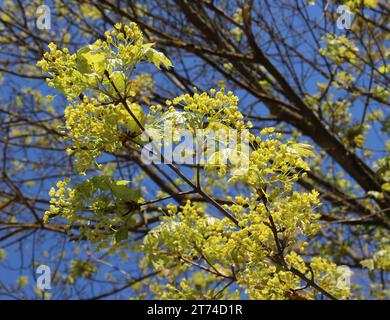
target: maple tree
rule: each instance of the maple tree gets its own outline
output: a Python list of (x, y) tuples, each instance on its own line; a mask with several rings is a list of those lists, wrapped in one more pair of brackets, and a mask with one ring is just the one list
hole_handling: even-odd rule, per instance
[[(32, 261), (32, 267), (61, 259), (53, 278), (54, 297), (67, 297), (69, 287), (90, 298), (103, 298), (123, 293), (126, 297), (170, 299), (344, 299), (364, 297), (386, 298), (390, 263), (389, 232), (389, 143), (384, 141), (389, 132), (388, 109), (388, 76), (385, 17), (390, 8), (382, 1), (338, 1), (349, 6), (355, 17), (351, 29), (345, 34), (333, 30), (338, 14), (328, 11), (319, 25), (308, 13), (308, 1), (253, 2), (227, 1), (141, 1), (120, 6), (113, 1), (54, 1), (58, 19), (55, 29), (70, 30), (60, 38), (52, 30), (37, 36), (28, 31), (31, 25), (10, 19), (12, 12), (20, 12), (33, 20), (36, 7), (6, 1), (0, 12), (3, 75), (8, 79), (25, 77), (33, 82), (21, 89), (18, 82), (2, 82), (7, 94), (1, 109), (3, 161), (0, 197), (1, 258), (7, 263), (8, 248), (30, 241), (38, 242), (43, 253)], [(170, 133), (174, 146), (182, 143), (181, 134), (213, 134), (213, 140), (221, 141), (235, 132), (240, 143), (229, 149), (218, 147), (206, 162), (168, 162), (159, 145)], [(3, 285), (4, 294), (17, 296), (29, 282), (23, 274), (14, 288)], [(181, 148), (179, 156), (189, 155), (198, 160), (209, 147), (202, 144), (199, 149)], [(86, 284), (94, 285), (95, 276), (104, 279), (99, 294), (91, 295), (81, 288)], [(145, 163), (143, 151), (150, 149), (161, 163)], [(345, 282), (345, 266), (354, 273), (351, 284)], [(288, 17), (292, 12), (300, 19), (296, 27)], [(371, 143), (374, 131), (382, 143)], [(17, 45), (11, 41), (14, 34), (20, 35)], [(157, 12), (178, 12), (167, 17)], [(246, 153), (242, 146), (243, 141), (250, 147)], [(352, 281), (361, 276), (364, 282)]]

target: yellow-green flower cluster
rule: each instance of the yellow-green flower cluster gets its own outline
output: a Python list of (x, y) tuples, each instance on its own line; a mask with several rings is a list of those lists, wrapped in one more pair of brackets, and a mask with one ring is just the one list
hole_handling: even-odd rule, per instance
[(51, 198), (50, 203), (50, 209), (45, 212), (44, 221), (46, 223), (52, 218), (59, 215), (68, 222), (69, 227), (76, 224), (79, 235), (84, 237), (99, 247), (115, 249), (113, 245), (123, 240), (127, 239), (127, 229), (135, 223), (134, 213), (139, 209), (139, 203), (142, 199), (138, 190), (134, 190), (126, 186), (130, 181), (116, 181), (110, 176), (102, 175), (90, 178), (72, 188), (69, 186), (71, 181), (69, 178), (62, 181), (57, 182), (57, 188), (51, 188), (49, 194)]
[(233, 293), (228, 290), (221, 291), (223, 284), (218, 287), (213, 286), (218, 279), (215, 275), (206, 272), (194, 271), (190, 278), (184, 278), (180, 283), (177, 288), (171, 284), (158, 284), (152, 283), (149, 288), (157, 299), (187, 300), (221, 299), (226, 299), (233, 300), (240, 299), (240, 292), (236, 289)]
[[(79, 172), (85, 172), (86, 170), (95, 166), (95, 159), (104, 152), (113, 153), (122, 147), (122, 140), (129, 134), (135, 137), (141, 133), (141, 129), (135, 121), (130, 115), (122, 103), (116, 105), (112, 104), (102, 105), (97, 99), (84, 97), (83, 101), (80, 103), (76, 101), (73, 105), (69, 105), (65, 110), (66, 128), (69, 132), (68, 136), (72, 143), (72, 148), (68, 150), (69, 154), (75, 153), (76, 157), (76, 162)], [(145, 124), (146, 116), (140, 104), (128, 102), (128, 106), (141, 124)]]
[(75, 190), (71, 189), (68, 185), (72, 179), (68, 178), (62, 181), (59, 181), (56, 183), (57, 191), (53, 186), (48, 193), (51, 198), (50, 202), (51, 204), (49, 210), (45, 212), (44, 222), (47, 223), (51, 216), (56, 216), (60, 214), (66, 219), (72, 220), (74, 216), (75, 207), (79, 206), (72, 200), (75, 198)]
[(38, 63), (44, 73), (48, 73), (51, 77), (47, 79), (49, 85), (64, 93), (72, 103), (65, 109), (66, 125), (68, 134), (73, 146), (67, 150), (69, 154), (75, 153), (79, 172), (85, 172), (88, 168), (93, 168), (95, 159), (104, 152), (115, 152), (120, 148), (125, 136), (133, 138), (141, 134), (141, 129), (130, 113), (132, 112), (142, 126), (146, 123), (146, 117), (141, 106), (134, 101), (141, 100), (148, 102), (148, 95), (154, 86), (150, 76), (142, 74), (132, 79), (132, 75), (136, 64), (145, 61), (154, 63), (159, 69), (161, 64), (167, 67), (171, 66), (170, 61), (161, 53), (152, 48), (152, 44), (144, 43), (142, 33), (136, 24), (124, 25), (118, 23), (114, 29), (105, 33), (105, 41), (99, 39), (91, 45), (82, 48), (72, 55), (67, 49), (59, 50), (54, 43), (49, 45), (50, 51), (44, 54), (44, 58)]
[[(317, 281), (328, 291), (340, 298), (346, 298), (349, 293), (348, 289), (340, 289), (335, 286), (336, 272), (336, 265), (325, 259), (313, 259), (309, 266), (305, 260), (292, 249), (298, 235), (305, 235), (314, 233), (318, 230), (318, 226), (313, 220), (318, 217), (312, 213), (314, 203), (318, 203), (317, 194), (313, 193), (300, 195), (296, 192), (292, 197), (287, 199), (271, 212), (279, 232), (279, 237), (285, 247), (285, 259), (287, 266), (283, 268), (271, 259), (278, 251), (269, 222), (269, 213), (264, 206), (259, 206), (254, 209), (246, 210), (249, 200), (245, 198), (235, 198), (238, 202), (232, 210), (241, 213), (236, 215), (239, 222), (239, 228), (226, 218), (220, 219), (209, 216), (205, 211), (204, 206), (189, 202), (179, 208), (171, 208), (164, 222), (150, 232), (144, 240), (145, 260), (157, 270), (170, 270), (177, 276), (177, 265), (185, 265), (186, 269), (180, 269), (181, 273), (192, 270), (200, 265), (202, 270), (215, 276), (215, 281), (233, 278), (237, 285), (253, 299), (288, 299), (290, 294), (301, 287), (302, 281), (298, 276), (289, 270), (291, 266), (309, 277), (312, 271), (318, 277)], [(168, 288), (172, 295), (178, 298), (194, 298), (197, 293), (185, 282), (183, 286)], [(313, 289), (306, 289), (305, 293), (307, 299), (313, 299), (318, 292)]]
[(55, 44), (51, 43), (49, 46), (50, 51), (45, 53), (44, 58), (36, 64), (42, 69), (43, 73), (49, 73), (51, 77), (47, 79), (48, 84), (50, 87), (54, 87), (58, 90), (62, 92), (67, 96), (72, 98), (77, 97), (80, 93), (88, 88), (88, 80), (77, 68), (77, 55), (69, 53), (67, 47), (60, 51)]
[(190, 111), (202, 116), (207, 117), (208, 122), (210, 123), (214, 121), (224, 124), (232, 128), (239, 130), (250, 127), (250, 124), (246, 124), (242, 121), (243, 117), (242, 113), (238, 109), (238, 103), (239, 99), (230, 90), (226, 95), (224, 87), (218, 91), (211, 89), (209, 95), (207, 92), (197, 93), (197, 89), (194, 87), (195, 91), (194, 95), (186, 94), (174, 98), (172, 102), (168, 100), (166, 105), (174, 105), (183, 107), (185, 111)]
[(363, 267), (371, 271), (376, 270), (380, 270), (384, 272), (390, 272), (390, 239), (389, 234), (379, 229), (372, 237), (379, 245), (372, 250), (374, 251), (371, 257), (367, 259), (365, 259), (360, 262)]
[(268, 197), (268, 202), (259, 202), (258, 195), (253, 193), (252, 198), (243, 203), (238, 203), (236, 197), (236, 204), (223, 206), (231, 211), (239, 221), (239, 224), (242, 229), (242, 235), (249, 232), (256, 239), (262, 243), (267, 244), (268, 248), (276, 252), (276, 245), (273, 238), (272, 229), (269, 227), (265, 227), (264, 223), (268, 221), (270, 216), (272, 216), (273, 222), (283, 237), (283, 242), (286, 247), (292, 246), (296, 243), (296, 239), (301, 236), (309, 237), (314, 235), (319, 231), (320, 226), (317, 220), (319, 216), (314, 211), (319, 202), (318, 194), (315, 190), (311, 193), (303, 193), (293, 192), (290, 196), (285, 194), (272, 200), (272, 195)]
[(379, 0), (342, 0), (341, 2), (345, 5), (349, 7), (350, 9), (354, 11), (361, 10), (362, 7), (372, 9), (376, 7), (376, 5), (381, 1)]
[(151, 48), (153, 44), (145, 43), (144, 45), (142, 33), (134, 22), (129, 25), (115, 24), (114, 30), (105, 32), (105, 41), (99, 39), (92, 44), (82, 48), (73, 54), (69, 53), (67, 48), (60, 50), (53, 42), (49, 46), (50, 52), (46, 52), (43, 59), (36, 64), (42, 69), (43, 73), (47, 73), (51, 76), (47, 80), (49, 86), (54, 87), (71, 99), (78, 97), (83, 91), (92, 89), (106, 91), (102, 90), (102, 86), (110, 86), (110, 82), (107, 78), (106, 72), (111, 76), (118, 79), (119, 82), (124, 82), (124, 87), (128, 87), (128, 82), (135, 65), (143, 60), (154, 63), (159, 68), (161, 63), (167, 66), (171, 66), (170, 61), (161, 53)]
[[(304, 159), (314, 155), (311, 145), (291, 141), (282, 143), (280, 134), (275, 134), (273, 128), (264, 128), (258, 136), (249, 132), (244, 138), (253, 148), (247, 157), (247, 165), (241, 172), (231, 171), (228, 183), (244, 185), (246, 190), (219, 209), (226, 210), (224, 217), (212, 217), (206, 212), (208, 208), (205, 204), (188, 202), (179, 208), (170, 205), (160, 224), (149, 232), (143, 243), (144, 260), (141, 264), (144, 268), (153, 267), (170, 280), (178, 279), (187, 271), (193, 274), (190, 279), (181, 281), (179, 288), (169, 285), (164, 295), (158, 285), (153, 288), (156, 294), (165, 298), (215, 298), (217, 293), (213, 284), (221, 280), (234, 282), (252, 298), (290, 298), (301, 291), (302, 280), (293, 269), (316, 281), (332, 294), (342, 298), (348, 296), (348, 290), (341, 291), (334, 286), (335, 265), (323, 258), (306, 261), (297, 252), (304, 253), (307, 246), (305, 240), (318, 232), (319, 226), (315, 210), (319, 203), (317, 192), (301, 193), (293, 190), (301, 172), (310, 169)], [(170, 67), (171, 63), (164, 55), (143, 42), (142, 33), (135, 24), (126, 25), (116, 24), (113, 30), (105, 33), (105, 40), (99, 40), (71, 55), (66, 49), (60, 51), (51, 43), (50, 50), (39, 64), (45, 73), (50, 73), (49, 84), (66, 94), (71, 103), (65, 110), (66, 129), (72, 145), (68, 150), (69, 155), (75, 153), (78, 172), (83, 174), (95, 165), (96, 158), (105, 153), (114, 153), (121, 149), (124, 142), (131, 141), (141, 134), (147, 118), (138, 100), (148, 101), (146, 94), (151, 88), (151, 79), (145, 75), (133, 78), (134, 66), (144, 61), (153, 63), (157, 67)], [(90, 178), (72, 188), (69, 179), (57, 182), (57, 188), (50, 189), (51, 207), (45, 214), (45, 223), (53, 216), (60, 216), (66, 220), (69, 226), (76, 225), (79, 236), (112, 252), (128, 237), (128, 232), (142, 216), (137, 214), (140, 208), (140, 192), (126, 187), (128, 181), (115, 181), (112, 177), (103, 175)], [(161, 121), (171, 122), (177, 131), (180, 127), (212, 131), (218, 131), (217, 140), (232, 129), (242, 133), (253, 126), (245, 120), (238, 108), (238, 97), (229, 91), (212, 89), (208, 92), (181, 95), (166, 102), (168, 109), (164, 112), (162, 106), (152, 106), (148, 118), (157, 127)], [(225, 178), (228, 169), (226, 164), (215, 163), (205, 168)], [(73, 267), (75, 275), (89, 276), (94, 270), (75, 261)], [(305, 298), (312, 299), (318, 292), (312, 286), (304, 289)], [(194, 269), (208, 274), (208, 280), (200, 281)], [(349, 50), (342, 50), (337, 57), (350, 60)], [(336, 40), (347, 46), (348, 42), (341, 38)], [(240, 158), (242, 149), (237, 149), (236, 158)]]
[(88, 260), (84, 260), (76, 259), (71, 261), (70, 266), (70, 270), (69, 281), (70, 283), (74, 283), (76, 279), (81, 278), (79, 277), (87, 278), (91, 278), (93, 274), (94, 273), (98, 271), (98, 268), (94, 265), (92, 261)]
[[(232, 177), (230, 181), (244, 181), (253, 186), (265, 184), (270, 185), (280, 182), (284, 184), (282, 189), (289, 191), (292, 189), (293, 185), (298, 179), (299, 175), (302, 170), (309, 171), (308, 164), (303, 160), (302, 149), (302, 144), (287, 144), (283, 143), (278, 139), (271, 136), (262, 141), (260, 137), (254, 138), (252, 135), (252, 140), (257, 142), (256, 148), (250, 155), (248, 169), (241, 175)], [(261, 133), (265, 134), (265, 130)]]
[(327, 44), (325, 48), (320, 48), (320, 53), (325, 56), (332, 60), (336, 65), (341, 65), (342, 63), (346, 63), (355, 64), (359, 55), (359, 50), (352, 41), (347, 38), (347, 37), (343, 35), (339, 36), (330, 34), (326, 34), (325, 40)]

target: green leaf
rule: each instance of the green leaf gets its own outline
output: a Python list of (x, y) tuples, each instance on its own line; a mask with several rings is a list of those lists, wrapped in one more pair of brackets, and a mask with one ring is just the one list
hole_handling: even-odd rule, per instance
[(291, 146), (286, 149), (291, 153), (294, 153), (299, 155), (302, 157), (315, 157), (314, 149), (311, 145), (303, 143), (298, 143), (290, 145)]
[(372, 270), (371, 269), (368, 273), (368, 275), (371, 281), (374, 282), (376, 279), (375, 272)]
[(124, 227), (119, 229), (115, 232), (115, 241), (118, 242), (125, 240), (129, 239), (128, 238), (128, 229)]
[(372, 259), (365, 259), (367, 260), (363, 260), (359, 263), (365, 268), (366, 268), (371, 271), (374, 269), (374, 260)]
[(81, 73), (86, 74), (96, 73), (98, 75), (102, 75), (107, 67), (107, 61), (106, 56), (103, 52), (91, 50), (90, 45), (82, 48), (77, 51), (77, 68)]
[[(130, 109), (139, 122), (144, 126), (146, 122), (146, 117), (145, 113), (140, 105), (134, 103), (130, 105)], [(125, 127), (131, 131), (133, 133), (141, 134), (142, 130), (130, 114), (129, 114), (126, 122), (125, 123)]]
[(75, 70), (73, 74), (74, 79), (76, 79), (74, 84), (70, 86), (64, 85), (66, 79), (62, 77), (54, 76), (53, 82), (56, 89), (63, 93), (67, 96), (74, 98), (79, 96), (83, 90), (84, 90), (88, 87), (83, 83), (82, 82), (82, 76), (79, 72)]
[(140, 197), (140, 191), (138, 190), (134, 190), (123, 185), (113, 185), (112, 187), (112, 191), (114, 195), (122, 200), (129, 202), (133, 202), (137, 201)]
[(165, 67), (166, 68), (172, 67), (173, 66), (170, 60), (162, 53), (152, 48), (147, 48), (145, 55), (147, 59), (148, 62), (152, 62), (159, 70), (162, 63)]
[(102, 190), (110, 190), (110, 187), (112, 183), (112, 178), (106, 175), (101, 175), (93, 177), (90, 179), (97, 189)]
[(125, 76), (122, 72), (116, 71), (110, 74), (110, 79), (107, 79), (107, 77), (104, 77), (103, 84), (105, 85), (109, 85), (108, 91), (111, 95), (115, 95), (116, 93), (115, 87), (122, 95), (125, 94), (126, 86), (125, 80)]
[(385, 192), (390, 192), (390, 183), (388, 182), (385, 183), (381, 185), (383, 186), (381, 186), (382, 190), (387, 191)]
[(135, 218), (131, 215), (127, 215), (124, 219), (125, 225), (128, 227), (134, 226), (136, 221), (135, 222)]
[(116, 185), (126, 185), (130, 183), (130, 181), (126, 180), (120, 180), (116, 182)]

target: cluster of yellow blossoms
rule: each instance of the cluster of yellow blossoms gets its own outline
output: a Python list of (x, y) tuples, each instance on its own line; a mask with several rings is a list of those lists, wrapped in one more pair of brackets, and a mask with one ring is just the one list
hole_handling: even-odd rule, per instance
[[(65, 109), (66, 127), (69, 133), (68, 139), (72, 140), (72, 148), (68, 149), (68, 155), (75, 153), (76, 157), (76, 164), (79, 172), (84, 172), (88, 169), (94, 166), (94, 160), (104, 152), (113, 153), (122, 147), (122, 142), (128, 134), (135, 135), (139, 135), (141, 130), (129, 114), (122, 103), (116, 104), (101, 105), (96, 99), (84, 97), (82, 103), (76, 102)], [(141, 124), (145, 124), (145, 114), (140, 104), (128, 102), (129, 108), (137, 118)]]
[[(206, 92), (199, 94), (196, 88), (194, 95), (186, 94), (177, 97), (173, 99), (173, 105), (182, 106), (185, 111), (189, 111), (197, 114), (201, 117), (207, 117), (209, 123), (216, 121), (220, 123), (231, 127), (238, 130), (246, 128), (244, 124), (241, 120), (244, 117), (238, 109), (238, 97), (234, 95), (230, 90), (226, 95), (225, 93), (225, 89), (221, 88), (217, 93), (215, 89), (210, 89), (210, 95)], [(168, 99), (168, 104), (172, 103)]]
[[(271, 259), (278, 251), (271, 228), (267, 225), (268, 213), (263, 205), (254, 209), (247, 206), (247, 200), (242, 200), (231, 208), (239, 222), (239, 227), (227, 218), (210, 217), (205, 211), (205, 206), (188, 201), (187, 204), (178, 208), (171, 206), (163, 222), (146, 236), (143, 249), (145, 253), (144, 266), (151, 265), (169, 278), (174, 278), (192, 270), (206, 270), (205, 274), (213, 276), (217, 280), (233, 281), (252, 299), (288, 299), (290, 294), (302, 287), (301, 278), (289, 270), (293, 267), (316, 281), (319, 285), (338, 298), (346, 298), (349, 294), (349, 287), (337, 285), (339, 274), (335, 264), (324, 258), (314, 258), (307, 262), (296, 251), (303, 253), (308, 245), (307, 241), (297, 239), (316, 233), (319, 227), (314, 221), (317, 217), (312, 212), (312, 205), (318, 203), (317, 194), (313, 192), (312, 194), (295, 194), (276, 204), (271, 214), (278, 229), (280, 239), (285, 249), (284, 257), (286, 267), (277, 264)], [(196, 292), (196, 285), (191, 285), (191, 279), (180, 284), (180, 288), (168, 288), (172, 295), (184, 299), (215, 298), (216, 290), (209, 289)], [(311, 288), (302, 292), (305, 299), (314, 299), (319, 292)], [(167, 292), (159, 287), (152, 286), (159, 298), (167, 297)], [(208, 286), (207, 275), (202, 285)], [(227, 297), (222, 295), (217, 298)]]
[(140, 204), (143, 200), (140, 196), (140, 192), (127, 187), (128, 181), (124, 180), (116, 181), (111, 177), (106, 175), (99, 175), (86, 180), (73, 188), (69, 187), (71, 180), (68, 178), (62, 181), (57, 181), (56, 188), (51, 188), (49, 194), (51, 197), (49, 210), (45, 212), (44, 222), (48, 222), (50, 219), (59, 215), (66, 220), (69, 228), (76, 224), (80, 236), (84, 237), (92, 243), (99, 245), (95, 249), (103, 248), (107, 248), (127, 238), (128, 228), (135, 224), (137, 217), (136, 213), (139, 212)]
[(347, 38), (347, 37), (343, 35), (339, 36), (330, 34), (327, 34), (325, 38), (326, 43), (326, 47), (320, 49), (320, 53), (325, 56), (331, 59), (336, 65), (340, 65), (346, 62), (353, 64), (357, 63), (357, 58), (359, 55), (359, 50), (352, 41)]
[[(50, 52), (44, 53), (44, 58), (38, 64), (44, 73), (51, 75), (47, 80), (49, 85), (64, 93), (72, 104), (65, 109), (66, 126), (68, 137), (72, 143), (72, 147), (67, 150), (69, 154), (75, 153), (78, 171), (83, 173), (95, 166), (94, 160), (104, 152), (116, 152), (122, 145), (123, 137), (129, 136), (134, 137), (141, 133), (141, 129), (138, 124), (145, 125), (146, 116), (142, 108), (136, 101), (143, 99), (148, 101), (147, 97), (153, 87), (153, 82), (150, 75), (142, 74), (132, 78), (135, 65), (144, 61), (154, 63), (159, 69), (161, 63), (167, 67), (171, 66), (170, 61), (161, 53), (153, 49), (151, 44), (144, 44), (142, 32), (133, 22), (130, 26), (119, 24), (110, 32), (105, 33), (105, 41), (100, 40), (79, 50), (73, 54), (69, 54), (68, 49), (58, 50), (55, 44), (49, 44)], [(125, 105), (131, 110), (137, 119), (138, 123), (130, 115)]]
[[(336, 297), (346, 298), (350, 289), (336, 286), (336, 265), (324, 258), (304, 259), (302, 255), (308, 245), (307, 240), (319, 231), (315, 208), (319, 205), (318, 192), (302, 193), (294, 190), (294, 184), (305, 170), (310, 170), (304, 159), (314, 155), (310, 145), (290, 141), (282, 143), (280, 134), (275, 134), (273, 128), (266, 128), (257, 136), (250, 132), (246, 137), (251, 148), (246, 169), (238, 175), (231, 171), (226, 179), (229, 167), (219, 164), (205, 168), (218, 173), (231, 186), (240, 186), (241, 193), (227, 198), (230, 202), (218, 208), (231, 216), (208, 215), (206, 204), (188, 202), (179, 208), (171, 205), (161, 211), (168, 214), (161, 217), (162, 222), (148, 233), (142, 247), (145, 257), (141, 264), (145, 269), (152, 268), (161, 271), (160, 276), (170, 279), (180, 279), (189, 269), (195, 278), (181, 281), (180, 288), (167, 287), (170, 294), (163, 294), (160, 286), (155, 284), (150, 289), (157, 297), (202, 298), (228, 297), (224, 292), (220, 294), (212, 284), (224, 280), (234, 282), (238, 289), (233, 295), (237, 297), (245, 292), (250, 298), (288, 298), (301, 290), (307, 299), (316, 298), (318, 291), (314, 286), (305, 286), (302, 275)], [(166, 121), (180, 123), (195, 129), (246, 131), (252, 127), (251, 123), (243, 121), (243, 116), (238, 109), (238, 98), (231, 93), (223, 90), (182, 95), (166, 102), (167, 108), (151, 106), (148, 116), (137, 102), (144, 91), (151, 88), (151, 79), (144, 75), (134, 78), (133, 72), (137, 63), (151, 62), (159, 68), (161, 63), (169, 68), (172, 64), (164, 55), (153, 49), (151, 44), (144, 44), (142, 34), (135, 24), (128, 26), (117, 24), (114, 30), (105, 34), (105, 41), (99, 40), (71, 55), (67, 50), (59, 50), (53, 45), (39, 64), (44, 72), (50, 74), (49, 84), (65, 94), (71, 103), (65, 110), (67, 138), (73, 143), (68, 154), (75, 153), (79, 173), (85, 174), (103, 152), (114, 153), (122, 146), (123, 140), (134, 138), (141, 134), (143, 127), (148, 128)], [(116, 181), (108, 175), (97, 175), (71, 188), (69, 179), (57, 183), (57, 189), (50, 190), (51, 206), (45, 216), (45, 222), (57, 215), (68, 220), (69, 226), (76, 225), (80, 235), (98, 246), (113, 252), (119, 248), (118, 243), (127, 239), (130, 228), (134, 226), (143, 200), (139, 191), (127, 187), (128, 181)], [(209, 275), (200, 278), (195, 270)]]

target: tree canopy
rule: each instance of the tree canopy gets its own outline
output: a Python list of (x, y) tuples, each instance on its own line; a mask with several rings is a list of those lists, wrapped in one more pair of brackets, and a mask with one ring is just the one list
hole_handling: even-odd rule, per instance
[[(164, 299), (388, 299), (390, 262), (390, 139), (388, 22), (390, 7), (385, 0), (318, 1), (295, 0), (267, 1), (216, 0), (56, 1), (46, 2), (4, 0), (0, 7), (0, 73), (1, 89), (0, 126), (1, 168), (0, 191), (0, 273), (0, 298), (101, 299), (105, 298)], [(36, 288), (37, 266), (50, 266), (51, 290)]]

